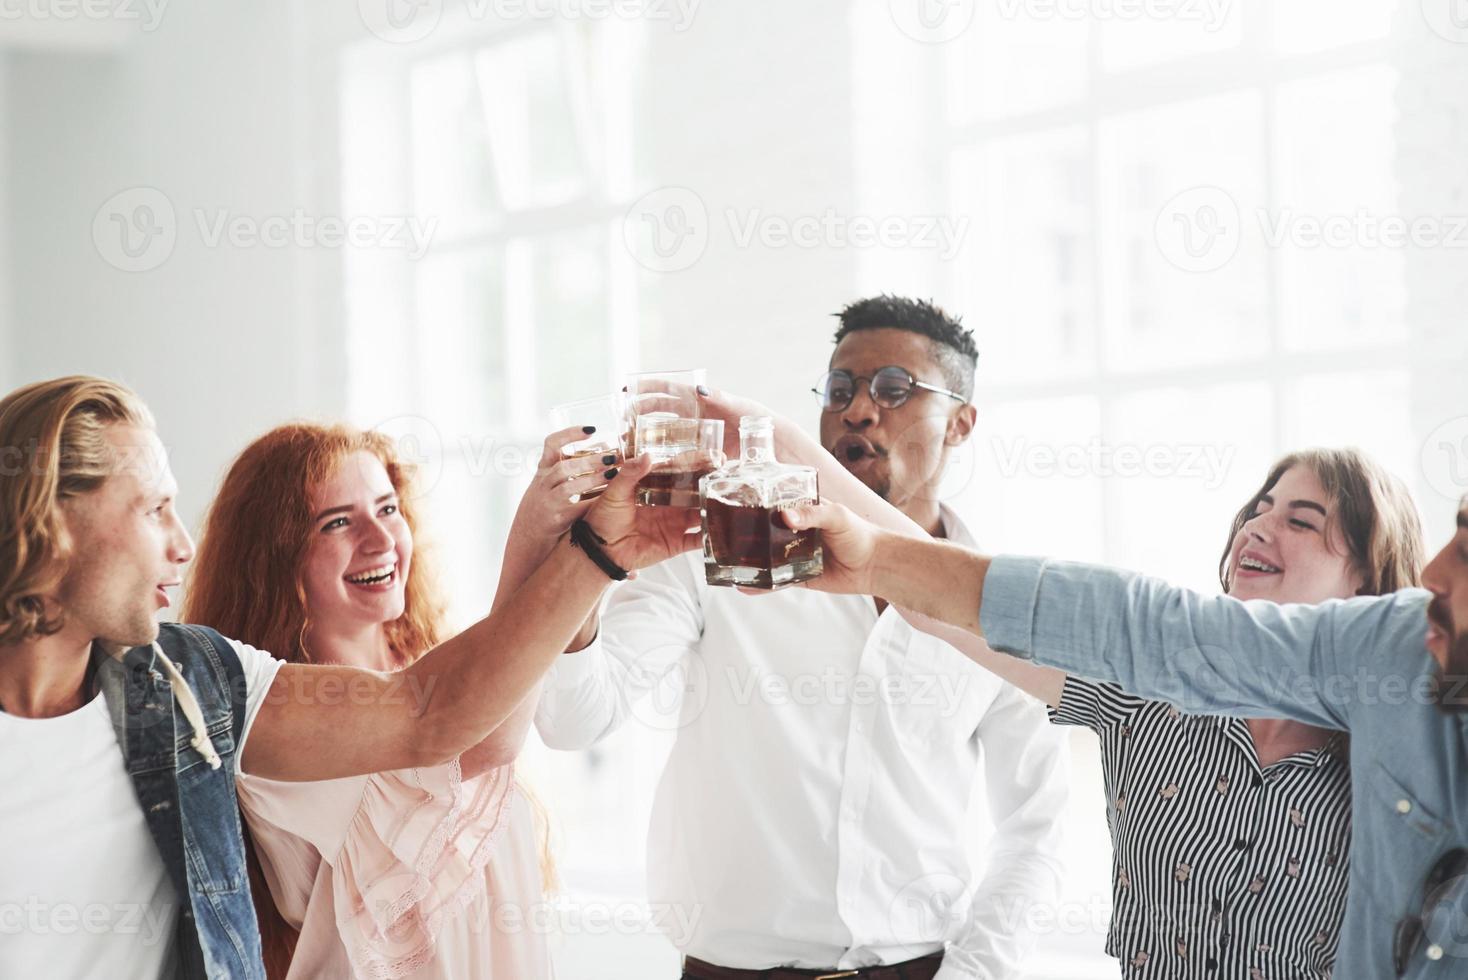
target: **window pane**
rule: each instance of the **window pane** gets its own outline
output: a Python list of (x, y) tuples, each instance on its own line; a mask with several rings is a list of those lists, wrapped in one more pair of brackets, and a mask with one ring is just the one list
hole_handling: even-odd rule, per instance
[(1398, 0), (1277, 0), (1270, 4), (1275, 49), (1282, 53), (1296, 54), (1316, 52), (1352, 43), (1381, 39), (1388, 37)]
[(410, 76), (414, 171), (413, 190), (416, 213), (439, 219), (438, 233), (447, 238), (485, 227), (499, 209), (498, 195), (489, 153), (489, 136), (471, 61), (466, 55), (455, 54), (416, 64)]
[(420, 510), (427, 529), (414, 560), (431, 560), (437, 581), (449, 598), (448, 620), (455, 629), (465, 628), (488, 613), (488, 600), (494, 595), (498, 565), (513, 512), (539, 456), (539, 445), (525, 446), (490, 433), (444, 428), (443, 458), (439, 478), (427, 487)]
[(1300, 350), (1405, 340), (1405, 248), (1382, 245), (1381, 233), (1400, 216), (1396, 193), (1394, 136), (1396, 72), (1383, 66), (1332, 74), (1280, 87), (1275, 133), (1279, 176), (1278, 207), (1261, 217), (1270, 240), (1278, 244), (1282, 330), (1286, 347)]
[(1255, 13), (1243, 2), (1176, 2), (1141, 4), (1094, 4), (1100, 48), (1101, 68), (1107, 72), (1121, 72), (1236, 48), (1242, 40), (1244, 18)]
[(1100, 234), (1105, 364), (1114, 371), (1159, 368), (1245, 357), (1258, 352), (1268, 339), (1265, 255), (1258, 229), (1243, 217), (1255, 214), (1262, 200), (1262, 105), (1258, 93), (1244, 92), (1182, 103), (1103, 120), (1099, 129)]
[(613, 388), (607, 284), (606, 232), (600, 226), (529, 243), (532, 288), (530, 314), (537, 394), (536, 419), (545, 419), (554, 405), (609, 393)]
[(974, 24), (952, 44), (948, 67), (951, 118), (954, 123), (1019, 115), (1078, 101), (1085, 97), (1087, 84), (1087, 40), (1090, 28), (1084, 19), (1034, 16), (1023, 4), (976, 3)]
[[(1209, 593), (1218, 592), (1217, 567), (1234, 515), (1261, 483), (1273, 458), (1274, 404), (1268, 384), (1262, 382), (1189, 389), (1171, 388), (1142, 391), (1117, 399), (1109, 417), (1114, 473), (1108, 484), (1108, 561)], [(1122, 457), (1122, 448), (1137, 450), (1135, 456)]]
[(1410, 421), (1408, 378), (1405, 370), (1380, 371), (1308, 375), (1289, 384), (1284, 395), (1283, 418), (1287, 450), (1320, 447), (1340, 448), (1350, 446), (1359, 448), (1409, 483), (1416, 474), (1419, 446), (1410, 436), (1413, 430)]
[(1095, 368), (1095, 336), (1091, 174), (1086, 130), (1079, 127), (1045, 134), (995, 141), (980, 150), (958, 152), (953, 158), (953, 193), (956, 213), (971, 216), (970, 231), (962, 251), (954, 287), (980, 344), (980, 384), (1004, 384), (1033, 379), (1072, 376)]
[(979, 425), (969, 443), (955, 453), (942, 494), (966, 520), (986, 551), (1065, 555), (1076, 560), (1100, 560), (1103, 550), (1100, 480), (1084, 461), (1087, 447), (1100, 441), (1099, 409), (1095, 398), (1073, 397), (979, 406)]
[(493, 156), (506, 207), (512, 210), (557, 205), (571, 200), (587, 186), (582, 144), (577, 131), (578, 121), (587, 118), (582, 92), (571, 84), (576, 63), (570, 44), (562, 44), (559, 35), (549, 31), (497, 44), (480, 51), (474, 60), (481, 96), (489, 124)]
[(415, 303), (419, 352), (421, 405), (431, 421), (442, 430), (451, 432), (450, 441), (460, 433), (502, 431), (507, 423), (505, 313), (502, 261), (494, 251), (478, 251), (429, 256), (421, 263), (417, 277)]

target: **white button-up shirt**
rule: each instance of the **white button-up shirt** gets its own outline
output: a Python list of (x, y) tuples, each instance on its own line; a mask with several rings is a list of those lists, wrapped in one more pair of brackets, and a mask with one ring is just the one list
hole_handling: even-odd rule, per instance
[[(649, 902), (681, 911), (680, 920), (696, 924), (681, 947), (685, 954), (723, 966), (851, 969), (898, 962), (946, 950), (940, 980), (1011, 977), (1034, 940), (1026, 924), (1050, 920), (1059, 887), (1059, 821), (1068, 793), (1068, 753), (1040, 703), (993, 676), (943, 642), (914, 629), (892, 608), (879, 613), (871, 598), (793, 589), (759, 597), (705, 584), (702, 553), (693, 552), (644, 571), (609, 597), (597, 641), (583, 651), (563, 656), (548, 679), (535, 723), (547, 746), (566, 749), (588, 747), (623, 724), (646, 696), (678, 692), (676, 735), (654, 802), (648, 849)], [(986, 797), (993, 828), (974, 853), (976, 788)], [(973, 544), (961, 522), (944, 507), (943, 524), (951, 541)]]

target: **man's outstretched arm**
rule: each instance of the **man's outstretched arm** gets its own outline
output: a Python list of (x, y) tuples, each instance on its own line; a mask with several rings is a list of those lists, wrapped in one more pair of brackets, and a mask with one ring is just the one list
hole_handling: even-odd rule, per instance
[(1351, 709), (1377, 693), (1352, 686), (1363, 671), (1376, 678), (1390, 673), (1409, 686), (1430, 675), (1431, 662), (1423, 643), (1427, 593), (1415, 590), (1313, 606), (1281, 605), (1202, 595), (1150, 578), (1101, 566), (1008, 557), (992, 559), (947, 542), (919, 540), (876, 528), (840, 506), (830, 503), (786, 512), (791, 527), (822, 527), (827, 573), (806, 585), (828, 591), (876, 595), (984, 638), (993, 649), (1088, 678), (1114, 683), (1138, 696), (1167, 701), (1190, 713), (1284, 717), (1335, 729), (1348, 729)]

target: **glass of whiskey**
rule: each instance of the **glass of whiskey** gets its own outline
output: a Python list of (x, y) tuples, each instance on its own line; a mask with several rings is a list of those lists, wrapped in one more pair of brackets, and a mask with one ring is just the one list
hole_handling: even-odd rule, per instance
[(633, 444), (628, 446), (628, 459), (638, 455), (635, 444), (636, 419), (643, 414), (671, 415), (687, 419), (702, 419), (702, 405), (696, 388), (706, 383), (706, 369), (690, 369), (632, 374), (626, 377), (624, 410)]
[(700, 507), (699, 480), (723, 465), (723, 421), (682, 418), (672, 413), (651, 412), (636, 416), (635, 443), (639, 455), (653, 456), (654, 468), (638, 482), (635, 499), (639, 506)]
[(768, 590), (818, 577), (824, 568), (819, 529), (793, 531), (786, 527), (779, 512), (782, 508), (819, 501), (817, 471), (812, 467), (779, 463), (775, 456), (773, 422), (769, 417), (743, 417), (740, 426), (741, 455), (739, 460), (705, 477), (700, 484), (706, 580), (711, 585)]
[[(580, 459), (593, 457), (616, 456), (618, 462), (626, 458), (626, 451), (630, 438), (626, 430), (624, 399), (617, 394), (556, 405), (551, 411), (551, 421), (553, 432), (576, 426), (594, 425), (596, 431), (585, 438), (565, 444), (561, 451), (563, 459)], [(605, 483), (575, 497), (573, 501), (592, 499), (601, 495), (607, 487)], [(587, 470), (604, 470), (609, 467), (598, 458), (594, 467), (588, 461)]]

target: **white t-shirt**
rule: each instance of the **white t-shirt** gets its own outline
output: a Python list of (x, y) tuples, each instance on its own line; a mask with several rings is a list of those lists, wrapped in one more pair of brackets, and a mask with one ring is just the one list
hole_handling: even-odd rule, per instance
[[(0, 978), (59, 977), (104, 980), (152, 980), (173, 977), (176, 971), (173, 938), (179, 911), (178, 898), (153, 840), (124, 764), (103, 695), (99, 694), (83, 707), (59, 718), (25, 719), (0, 713)], [(247, 685), (245, 737), (282, 662), (252, 647), (231, 640), (240, 659)]]

